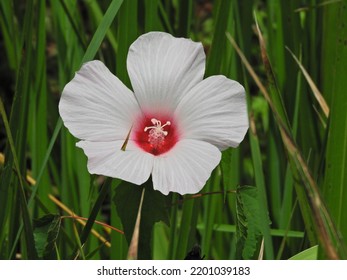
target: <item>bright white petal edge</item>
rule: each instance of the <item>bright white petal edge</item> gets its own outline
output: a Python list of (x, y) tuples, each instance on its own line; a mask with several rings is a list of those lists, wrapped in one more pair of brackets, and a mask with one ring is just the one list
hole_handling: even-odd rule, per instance
[(245, 92), (244, 88), (237, 82), (229, 79), (224, 76), (220, 75), (218, 76), (212, 76), (203, 80), (188, 92), (181, 101), (176, 110), (175, 114), (179, 121), (182, 128), (183, 138), (190, 139), (195, 139), (205, 141), (214, 145), (222, 151), (229, 147), (237, 147), (244, 137), (249, 127)]
[(174, 110), (182, 97), (188, 91), (203, 79), (205, 68), (205, 55), (202, 44), (185, 38), (176, 38), (167, 33), (161, 32), (150, 32), (139, 37), (130, 47), (127, 59), (127, 68), (133, 89), (140, 106), (144, 110), (156, 108), (164, 108), (168, 110)]
[(152, 174), (153, 185), (154, 189), (159, 191), (166, 195), (170, 192), (176, 192), (182, 194), (191, 194), (198, 193), (203, 187), (210, 176), (212, 171), (219, 164), (221, 157), (221, 153), (218, 148), (206, 142), (195, 140), (186, 139), (177, 143), (175, 147), (167, 153), (155, 158), (154, 162), (154, 166)]
[(129, 140), (126, 147), (126, 151), (121, 150), (124, 140), (120, 141), (104, 142), (97, 142), (81, 141), (77, 143), (77, 146), (83, 149), (88, 158), (88, 163), (87, 165), (89, 173), (107, 176), (120, 179), (139, 185), (145, 183), (149, 178), (152, 171), (154, 156), (151, 154), (139, 150), (133, 142)]
[(76, 73), (74, 78), (67, 84), (63, 90), (59, 105), (59, 112), (64, 122), (64, 124), (74, 136), (82, 140), (97, 141), (109, 141), (125, 139), (133, 121), (131, 117), (140, 110), (133, 93), (114, 75), (110, 71), (101, 61), (92, 61), (84, 64), (80, 70)]

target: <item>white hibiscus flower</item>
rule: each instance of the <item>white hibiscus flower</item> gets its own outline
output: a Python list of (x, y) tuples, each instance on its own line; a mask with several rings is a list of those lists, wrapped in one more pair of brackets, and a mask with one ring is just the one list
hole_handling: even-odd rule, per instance
[(167, 33), (151, 32), (139, 37), (130, 47), (127, 59), (127, 67), (133, 90), (130, 90), (99, 61), (86, 62), (72, 80), (64, 88), (59, 105), (59, 111), (65, 125), (73, 135), (82, 140), (76, 145), (83, 149), (88, 158), (88, 169), (91, 174), (97, 174), (121, 179), (140, 185), (147, 181), (151, 174), (154, 188), (166, 195), (171, 191), (183, 194), (199, 192), (205, 184), (213, 169), (220, 163), (221, 151), (229, 147), (236, 147), (243, 140), (248, 128), (248, 120), (244, 88), (238, 83), (220, 75), (203, 78), (205, 69), (205, 55), (202, 44), (183, 38), (176, 38)]

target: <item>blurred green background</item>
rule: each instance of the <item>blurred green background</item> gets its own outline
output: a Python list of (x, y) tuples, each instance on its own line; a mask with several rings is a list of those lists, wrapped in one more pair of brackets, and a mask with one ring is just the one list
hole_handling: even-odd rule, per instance
[[(195, 244), (199, 244), (205, 259), (284, 259), (347, 258), (346, 244), (347, 230), (347, 146), (347, 0), (341, 0), (185, 0), (115, 0), (111, 1), (75, 0), (0, 0), (0, 83), (0, 259), (123, 259), (127, 257), (128, 244), (124, 235), (110, 227), (123, 230), (124, 216), (114, 196), (125, 183), (87, 174), (85, 154), (75, 146), (76, 141), (62, 124), (57, 107), (62, 89), (84, 62), (94, 59), (101, 59), (127, 86), (132, 88), (126, 70), (126, 59), (129, 46), (139, 35), (151, 31), (165, 31), (177, 37), (187, 37), (203, 43), (207, 57), (205, 77), (221, 74), (238, 81), (246, 87), (250, 125), (250, 129), (240, 147), (223, 152), (223, 159), (199, 195), (159, 197), (151, 212), (165, 211), (167, 217), (139, 235), (148, 242), (145, 252), (139, 252), (139, 257), (158, 259), (183, 259)], [(86, 228), (81, 224), (90, 218)]]

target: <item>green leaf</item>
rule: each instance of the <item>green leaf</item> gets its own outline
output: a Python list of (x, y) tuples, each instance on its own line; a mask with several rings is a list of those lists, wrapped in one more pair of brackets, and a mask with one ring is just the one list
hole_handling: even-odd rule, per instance
[(137, 24), (137, 18), (138, 2), (133, 0), (129, 0), (124, 2), (117, 15), (118, 25), (117, 39), (119, 43), (118, 47), (116, 63), (117, 70), (116, 73), (117, 77), (126, 85), (130, 87), (131, 83), (126, 69), (126, 63), (127, 55), (130, 45), (134, 42), (138, 35)]
[[(291, 238), (303, 238), (304, 236), (304, 232), (291, 230), (290, 231), (282, 229), (271, 229), (271, 235), (273, 236), (277, 236)], [(228, 224), (214, 224), (213, 226), (213, 230), (217, 232), (234, 233), (236, 232), (236, 225)], [(201, 224), (197, 224), (197, 229), (201, 231), (205, 229), (205, 224), (203, 223), (199, 223)]]
[(142, 207), (140, 225), (138, 249), (138, 259), (151, 259), (152, 254), (151, 251), (151, 243), (153, 227), (156, 222), (162, 221), (167, 224), (169, 223), (168, 203), (171, 201), (169, 196), (165, 196), (158, 191), (155, 191), (152, 186), (151, 179), (141, 186), (138, 186), (127, 182), (123, 182), (116, 188), (113, 200), (116, 206), (117, 212), (122, 222), (124, 233), (128, 243), (130, 245), (133, 233), (143, 188), (145, 188), (145, 192)]
[(88, 220), (80, 236), (80, 240), (82, 245), (86, 242), (88, 238), (93, 226), (97, 216), (107, 195), (109, 192), (112, 181), (112, 178), (107, 177), (103, 184), (90, 214), (88, 218)]
[(258, 251), (262, 237), (262, 223), (259, 217), (259, 211), (260, 211), (258, 195), (258, 189), (255, 187), (247, 186), (238, 188), (237, 193), (237, 203), (236, 207), (237, 211), (237, 228), (236, 233), (237, 258), (242, 259), (253, 259), (257, 258)]
[(174, 257), (173, 259), (181, 260), (184, 259), (193, 244), (191, 243), (192, 237), (195, 237), (196, 233), (196, 229), (197, 217), (198, 213), (197, 209), (199, 209), (199, 200), (191, 199), (187, 199), (189, 200), (184, 201), (181, 214), (181, 219), (179, 225), (179, 230), (176, 234), (176, 247)]
[[(347, 238), (347, 226), (346, 222), (347, 216), (347, 139), (347, 113), (346, 106), (347, 102), (346, 87), (346, 74), (345, 70), (347, 62), (347, 1), (342, 1), (326, 11), (326, 17), (332, 19), (327, 22), (326, 30), (323, 34), (330, 38), (329, 30), (335, 30), (333, 39), (328, 42), (324, 42), (324, 51), (323, 55), (324, 61), (329, 61), (331, 68), (327, 67), (325, 72), (322, 75), (325, 87), (325, 91), (331, 99), (329, 126), (325, 168), (325, 181), (323, 187), (323, 191), (327, 206), (336, 225), (339, 232), (345, 241)], [(346, 246), (341, 246), (338, 242), (335, 246), (342, 253), (341, 256), (344, 260), (347, 256), (347, 251)], [(327, 53), (330, 49), (331, 53)]]
[(177, 36), (181, 36), (184, 37), (188, 36), (190, 28), (191, 28), (191, 17), (193, 5), (193, 1), (191, 0), (185, 0), (187, 1), (182, 1), (179, 6), (178, 17), (178, 21)]
[(145, 32), (148, 32), (156, 30), (162, 30), (162, 26), (160, 24), (158, 16), (159, 6), (159, 0), (146, 0), (144, 1), (145, 17)]
[(226, 38), (225, 33), (227, 29), (228, 20), (230, 19), (231, 9), (231, 1), (226, 0), (217, 1), (215, 7), (216, 11), (215, 20), (214, 33), (211, 48), (207, 59), (206, 76), (210, 76), (217, 73), (219, 74), (220, 72), (221, 65), (223, 62), (227, 48), (228, 47)]
[(59, 215), (48, 214), (38, 219), (34, 220), (33, 225), (34, 223), (34, 235), (35, 245), (38, 255), (39, 259), (56, 259), (55, 244), (56, 240), (57, 240), (60, 229), (61, 219)]
[(318, 250), (318, 245), (316, 245), (314, 246), (309, 248), (291, 257), (289, 260), (317, 260)]
[(224, 188), (228, 190), (233, 189), (234, 189), (235, 186), (233, 178), (236, 174), (232, 172), (233, 170), (238, 168), (238, 166), (232, 166), (231, 161), (232, 163), (232, 154), (234, 150), (230, 148), (222, 152), (222, 157), (220, 165), (222, 173), (222, 180)]
[(86, 51), (82, 60), (83, 63), (93, 59), (99, 49), (102, 42), (119, 9), (123, 2), (123, 0), (113, 0), (109, 6), (98, 27)]
[[(218, 213), (225, 198), (225, 194), (223, 195), (210, 195), (205, 198), (203, 202), (204, 207), (209, 210), (204, 213), (202, 217), (202, 221), (206, 226), (201, 236), (201, 248), (207, 259), (211, 259), (212, 258), (210, 250), (211, 248), (211, 241), (213, 237), (213, 225), (218, 217)], [(220, 171), (217, 167), (212, 173), (210, 178), (205, 186), (204, 190), (211, 193), (220, 191), (221, 180)], [(190, 251), (195, 244), (188, 243)], [(193, 233), (195, 234), (196, 225), (195, 223)]]
[[(10, 186), (19, 184), (19, 190), (15, 189), (14, 196), (18, 197), (21, 208), (25, 234), (26, 248), (23, 252), (27, 254), (29, 259), (35, 259), (37, 256), (34, 246), (32, 227), (31, 220), (24, 189), (24, 183), (22, 177), (26, 170), (25, 159), (25, 152), (27, 132), (27, 125), (25, 121), (28, 116), (28, 101), (30, 94), (30, 86), (32, 62), (32, 42), (33, 28), (34, 30), (33, 20), (35, 8), (34, 7), (34, 1), (27, 1), (24, 22), (23, 38), (26, 45), (26, 49), (21, 58), (19, 67), (17, 70), (17, 82), (12, 104), (11, 109), (10, 119), (8, 120), (3, 102), (0, 102), (0, 113), (3, 120), (8, 140), (5, 156), (7, 159), (5, 165), (4, 171), (0, 179), (0, 193), (5, 195), (0, 195), (0, 202), (5, 212), (15, 205), (11, 205), (12, 201), (10, 193), (13, 193), (9, 189)], [(6, 220), (5, 215), (0, 215), (0, 226), (2, 229)], [(12, 177), (12, 170), (13, 166), (17, 174), (18, 178)], [(15, 231), (15, 228), (10, 229)]]

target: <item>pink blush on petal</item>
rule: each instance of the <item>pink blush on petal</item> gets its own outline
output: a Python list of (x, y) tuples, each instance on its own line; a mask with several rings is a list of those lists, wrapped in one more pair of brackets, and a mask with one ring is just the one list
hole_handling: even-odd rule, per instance
[(144, 114), (138, 117), (136, 124), (133, 128), (132, 138), (139, 148), (147, 152), (157, 156), (165, 153), (171, 150), (179, 140), (179, 135), (177, 127), (177, 123), (173, 117), (167, 114), (159, 113), (152, 114)]

